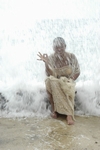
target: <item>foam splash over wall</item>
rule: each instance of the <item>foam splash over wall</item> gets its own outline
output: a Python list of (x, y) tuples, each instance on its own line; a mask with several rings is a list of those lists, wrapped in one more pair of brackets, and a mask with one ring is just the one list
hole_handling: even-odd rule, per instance
[[(25, 9), (23, 13), (21, 7), (19, 13), (17, 13), (18, 8), (20, 1), (16, 1), (16, 3), (11, 0), (8, 2), (2, 2), (0, 9), (1, 24), (0, 25), (0, 94), (0, 117), (23, 116), (34, 116), (38, 115), (43, 116), (50, 115), (51, 110), (46, 91), (44, 83), (45, 78), (45, 74), (44, 63), (37, 61), (37, 52), (52, 54), (52, 43), (53, 39), (59, 36), (64, 38), (67, 44), (67, 51), (74, 53), (77, 57), (79, 61), (81, 70), (81, 74), (79, 78), (76, 82), (76, 87), (77, 93), (75, 99), (75, 113), (79, 115), (83, 114), (88, 115), (100, 115), (100, 65), (100, 51), (99, 53), (100, 45), (99, 41), (100, 37), (100, 29), (99, 31), (100, 23), (99, 15), (100, 13), (100, 4), (99, 0), (98, 0), (96, 4), (94, 0), (84, 1), (77, 0), (69, 3), (70, 7), (66, 6), (68, 1), (62, 1), (63, 8), (61, 13), (60, 4), (54, 18), (47, 15), (51, 14), (49, 10), (46, 17), (42, 14), (41, 18), (36, 19), (36, 12), (33, 17), (32, 7), (33, 1), (25, 1), (25, 5), (23, 5), (24, 8), (28, 7), (27, 2), (31, 6), (29, 12)], [(80, 11), (75, 13), (74, 18), (69, 15), (73, 9), (66, 9), (66, 7), (71, 8), (72, 7)], [(50, 2), (49, 0), (51, 9), (53, 5), (55, 13), (54, 1)], [(67, 10), (67, 17), (62, 15)], [(50, 6), (47, 2), (45, 6)], [(89, 13), (86, 12), (85, 9), (89, 11)], [(58, 5), (60, 2), (56, 1)], [(41, 9), (42, 11), (44, 2)], [(20, 6), (24, 3), (23, 1)], [(61, 17), (55, 18), (57, 16)], [(9, 23), (7, 22), (9, 18)], [(15, 6), (16, 8), (14, 12)], [(9, 16), (8, 18), (7, 13)]]
[(33, 81), (31, 83), (27, 83), (20, 81), (22, 82), (13, 83), (13, 85), (9, 85), (8, 87), (4, 88), (1, 91), (0, 104), (0, 108), (1, 114), (0, 112), (0, 117), (6, 116), (7, 117), (13, 117), (11, 116), (18, 117), (22, 117), (31, 116), (29, 117), (36, 116), (44, 116), (44, 117), (49, 115), (51, 110), (50, 105), (48, 99), (48, 95), (47, 95), (45, 87), (43, 83), (41, 83)]

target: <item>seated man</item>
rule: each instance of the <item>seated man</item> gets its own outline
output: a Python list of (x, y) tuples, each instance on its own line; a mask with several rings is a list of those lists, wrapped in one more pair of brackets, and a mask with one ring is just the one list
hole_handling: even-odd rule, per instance
[(69, 125), (75, 124), (74, 123), (74, 106), (75, 88), (75, 84), (74, 80), (76, 80), (80, 74), (80, 69), (78, 61), (75, 55), (71, 53), (65, 51), (66, 47), (66, 44), (64, 39), (60, 37), (58, 37), (54, 39), (53, 43), (53, 47), (54, 53), (49, 56), (47, 54), (43, 54), (43, 55), (39, 52), (38, 56), (41, 58), (38, 60), (41, 60), (45, 62), (45, 68), (47, 76), (46, 80), (45, 81), (47, 92), (48, 92), (52, 108), (52, 115), (50, 115), (54, 118), (57, 118), (57, 113), (66, 115), (67, 116), (66, 119)]

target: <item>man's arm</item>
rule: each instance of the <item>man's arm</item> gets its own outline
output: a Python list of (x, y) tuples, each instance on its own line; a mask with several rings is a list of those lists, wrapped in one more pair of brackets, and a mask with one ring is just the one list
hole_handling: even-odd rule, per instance
[(47, 76), (53, 75), (53, 71), (49, 64), (47, 63), (45, 63), (45, 69)]
[(76, 74), (72, 77), (70, 77), (74, 80), (76, 80), (80, 74), (80, 72)]
[(73, 66), (74, 64), (75, 68), (74, 73), (72, 77), (70, 77), (74, 80), (75, 80), (79, 77), (80, 73), (80, 67), (77, 59), (75, 55), (73, 53), (71, 59), (72, 57)]

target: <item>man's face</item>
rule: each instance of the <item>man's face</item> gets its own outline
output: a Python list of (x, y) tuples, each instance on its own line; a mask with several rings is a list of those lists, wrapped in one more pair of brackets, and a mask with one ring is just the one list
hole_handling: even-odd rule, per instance
[(57, 45), (54, 49), (55, 53), (61, 55), (65, 52), (66, 47), (64, 46), (58, 46), (57, 48)]

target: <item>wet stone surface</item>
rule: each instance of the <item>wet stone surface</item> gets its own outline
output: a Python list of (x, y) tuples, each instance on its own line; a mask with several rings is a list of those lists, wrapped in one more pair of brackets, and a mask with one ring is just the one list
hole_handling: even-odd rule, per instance
[(45, 118), (35, 118), (37, 117), (31, 118), (20, 118), (14, 119), (8, 118), (0, 118), (0, 150), (19, 150), (17, 149), (24, 150), (100, 150), (100, 128), (99, 130), (100, 124), (100, 118), (98, 117), (82, 117), (75, 116), (76, 120), (75, 125), (69, 126), (66, 121), (64, 116), (61, 116), (57, 119), (52, 119), (51, 117)]

